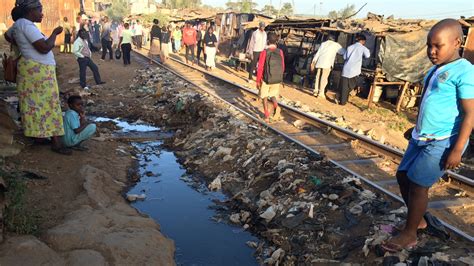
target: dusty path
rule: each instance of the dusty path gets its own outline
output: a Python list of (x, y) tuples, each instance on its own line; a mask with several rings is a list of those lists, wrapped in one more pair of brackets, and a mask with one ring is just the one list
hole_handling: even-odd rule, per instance
[[(122, 195), (128, 184), (128, 174), (132, 169), (132, 149), (129, 144), (112, 140), (107, 137), (110, 132), (107, 128), (99, 128), (103, 137), (86, 142), (89, 151), (83, 152), (76, 151), (72, 156), (62, 156), (51, 152), (48, 146), (33, 146), (27, 144), (22, 153), (6, 161), (5, 167), (12, 171), (30, 171), (47, 179), (27, 180), (27, 207), (35, 211), (39, 218), (39, 237), (8, 234), (5, 241), (0, 247), (0, 265), (38, 265), (42, 264), (53, 265), (174, 265), (174, 243), (160, 233), (159, 226), (151, 219), (141, 215), (125, 201)], [(129, 86), (138, 64), (125, 68), (119, 62), (101, 62), (98, 58), (94, 58), (99, 65), (103, 79), (108, 82), (101, 88), (93, 88), (95, 96), (86, 96), (89, 105), (103, 96), (100, 90), (113, 90), (115, 95), (120, 93), (120, 88)], [(58, 65), (58, 79), (61, 92), (67, 94), (78, 90), (80, 85), (68, 83), (78, 77), (78, 67), (72, 55), (57, 54), (56, 58)], [(23, 137), (17, 136), (18, 142), (29, 143)]]

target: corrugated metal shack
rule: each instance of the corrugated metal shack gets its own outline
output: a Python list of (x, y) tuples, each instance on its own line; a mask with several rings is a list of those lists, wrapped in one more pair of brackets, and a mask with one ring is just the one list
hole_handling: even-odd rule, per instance
[[(43, 11), (44, 17), (42, 23), (38, 25), (42, 31), (45, 35), (49, 35), (55, 27), (59, 26), (61, 21), (62, 21), (63, 17), (68, 17), (70, 22), (73, 23), (77, 14), (80, 12), (80, 5), (79, 1), (75, 0), (42, 0), (43, 7)], [(13, 23), (11, 16), (11, 11), (13, 8), (16, 0), (0, 0), (0, 24), (4, 24), (8, 29)], [(64, 39), (62, 38), (58, 38), (58, 41)], [(92, 1), (85, 1), (88, 3)]]
[[(274, 20), (272, 18), (264, 15), (251, 13), (242, 13), (228, 12), (226, 13), (218, 13), (215, 17), (215, 24), (219, 32), (219, 46), (220, 54), (227, 56), (238, 56), (237, 53), (245, 49), (251, 32), (258, 26), (258, 22), (262, 21), (268, 24)], [(251, 26), (255, 24), (255, 27)]]

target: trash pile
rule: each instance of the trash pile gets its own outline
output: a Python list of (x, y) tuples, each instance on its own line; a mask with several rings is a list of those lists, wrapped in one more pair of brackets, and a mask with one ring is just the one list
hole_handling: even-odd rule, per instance
[[(369, 260), (382, 264), (389, 254), (380, 253), (379, 244), (390, 237), (405, 215), (398, 203), (392, 206), (392, 202), (383, 196), (370, 190), (358, 179), (337, 168), (321, 156), (312, 154), (285, 140), (246, 118), (231, 107), (189, 89), (189, 85), (160, 68), (142, 70), (130, 89), (151, 94), (155, 97), (154, 111), (155, 117), (159, 117), (155, 124), (175, 129), (175, 136), (165, 141), (165, 145), (174, 150), (176, 155), (189, 172), (203, 177), (211, 190), (221, 190), (229, 196), (229, 200), (217, 203), (226, 214), (227, 222), (237, 225), (258, 235), (263, 241), (246, 243), (255, 250), (260, 263), (289, 265), (298, 264), (347, 262), (364, 263)], [(461, 243), (451, 242), (422, 235), (428, 241), (420, 241), (420, 248), (426, 248), (421, 254), (392, 255), (398, 257), (398, 262), (409, 263), (418, 260), (435, 262), (452, 261), (469, 258)], [(447, 247), (450, 251), (449, 256), (442, 253)]]

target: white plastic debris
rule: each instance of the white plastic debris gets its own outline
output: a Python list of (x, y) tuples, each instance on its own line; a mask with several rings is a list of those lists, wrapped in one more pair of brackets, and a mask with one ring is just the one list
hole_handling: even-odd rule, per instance
[(221, 179), (222, 178), (218, 177), (214, 179), (208, 186), (209, 190), (213, 191), (218, 190), (220, 190), (222, 188), (222, 184)]
[(230, 215), (229, 220), (234, 223), (236, 224), (240, 224), (240, 214), (238, 213), (233, 213), (235, 214)]
[(340, 197), (336, 194), (331, 194), (327, 197), (331, 200), (336, 200)]
[(313, 218), (314, 216), (314, 206), (311, 202), (310, 207), (310, 208), (308, 216), (309, 218)]
[(362, 206), (358, 205), (354, 205), (354, 206), (349, 209), (349, 210), (352, 214), (357, 215), (361, 214), (363, 210)]
[(266, 211), (261, 214), (260, 213), (260, 217), (266, 220), (266, 222), (270, 222), (276, 215), (276, 208), (273, 206), (271, 206), (267, 208)]
[(139, 200), (144, 200), (146, 197), (146, 195), (142, 193), (143, 194), (127, 194), (127, 196), (126, 197), (129, 202), (133, 202)]

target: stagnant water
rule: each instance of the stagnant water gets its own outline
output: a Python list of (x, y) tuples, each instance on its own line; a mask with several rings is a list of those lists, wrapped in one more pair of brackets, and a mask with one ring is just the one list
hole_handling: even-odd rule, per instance
[[(175, 259), (178, 265), (258, 265), (253, 255), (254, 250), (246, 245), (246, 241), (257, 241), (259, 240), (240, 227), (236, 227), (223, 222), (217, 222), (214, 218), (219, 214), (211, 207), (215, 205), (212, 200), (225, 200), (226, 196), (218, 192), (211, 192), (200, 182), (186, 174), (186, 170), (179, 163), (173, 152), (164, 148), (161, 141), (134, 142), (133, 144), (137, 151), (140, 180), (135, 186), (130, 189), (129, 194), (146, 194), (145, 200), (136, 202), (132, 204), (135, 208), (151, 217), (160, 224), (162, 233), (175, 241), (176, 249)], [(114, 121), (124, 132), (143, 131), (155, 131), (160, 129), (140, 124), (130, 124), (122, 121), (99, 118), (95, 121)]]

